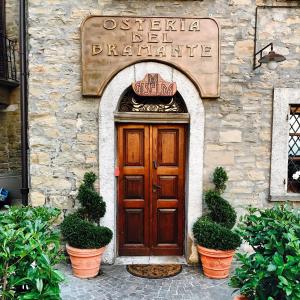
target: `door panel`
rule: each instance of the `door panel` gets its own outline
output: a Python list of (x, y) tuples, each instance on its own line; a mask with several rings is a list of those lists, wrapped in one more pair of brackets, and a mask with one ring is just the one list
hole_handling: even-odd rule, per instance
[(183, 255), (184, 214), (184, 176), (185, 154), (185, 125), (139, 125), (118, 125), (118, 161), (120, 172), (118, 180), (118, 221), (119, 255)]
[(118, 221), (119, 255), (136, 255), (137, 252), (141, 255), (149, 255), (149, 193), (147, 192), (149, 189), (149, 127), (142, 125), (126, 125), (118, 127), (118, 156), (120, 173), (118, 183)]
[(144, 199), (144, 176), (130, 176), (126, 175), (125, 177), (124, 175), (124, 199)]
[(125, 235), (125, 240), (127, 244), (143, 244), (144, 242), (144, 216), (143, 209), (126, 209), (125, 212), (125, 222), (126, 226)]
[(160, 187), (157, 192), (158, 194), (158, 198), (161, 199), (167, 200), (170, 199), (177, 199), (178, 197), (178, 176), (172, 176), (174, 175), (170, 176), (159, 176), (158, 179), (158, 184)]
[(161, 128), (157, 128), (159, 129), (154, 129), (154, 133), (156, 134), (157, 142), (157, 161), (160, 166), (177, 166), (178, 164), (178, 147), (179, 143), (178, 134), (178, 130), (177, 128), (171, 129)]
[(160, 244), (176, 244), (178, 239), (177, 232), (177, 225), (178, 219), (177, 210), (175, 209), (164, 209), (160, 208), (162, 209), (158, 209), (157, 213), (158, 221), (157, 227), (158, 240)]
[(152, 246), (152, 253), (155, 255), (183, 255), (184, 207), (184, 176), (185, 154), (185, 127), (176, 125), (155, 125), (152, 130), (152, 157), (153, 161), (157, 161), (156, 168), (151, 168), (151, 175), (153, 188), (152, 199), (152, 234), (151, 238)]
[(139, 129), (135, 128), (136, 129), (125, 129), (124, 132), (124, 137), (123, 150), (125, 154), (125, 158), (124, 165), (127, 166), (144, 166), (144, 128)]

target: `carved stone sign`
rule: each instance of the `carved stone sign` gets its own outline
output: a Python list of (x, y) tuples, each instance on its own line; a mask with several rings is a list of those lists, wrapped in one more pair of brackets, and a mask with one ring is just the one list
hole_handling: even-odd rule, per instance
[(219, 63), (220, 64), (219, 28), (215, 20), (208, 18), (183, 18), (161, 17), (128, 17), (106, 16), (91, 16), (86, 18), (82, 25), (82, 65), (83, 95), (90, 96), (100, 96), (106, 85), (116, 73), (127, 66), (139, 61), (159, 61), (171, 65), (187, 74), (198, 88), (202, 97), (209, 98), (219, 97), (220, 81)]
[(150, 96), (154, 97), (161, 96), (174, 96), (177, 90), (177, 87), (175, 82), (168, 82), (162, 79), (162, 78), (159, 74), (153, 73), (154, 74), (148, 73), (150, 74), (146, 74), (145, 78), (143, 80), (135, 82), (131, 85), (135, 93), (140, 96), (144, 96), (146, 97)]

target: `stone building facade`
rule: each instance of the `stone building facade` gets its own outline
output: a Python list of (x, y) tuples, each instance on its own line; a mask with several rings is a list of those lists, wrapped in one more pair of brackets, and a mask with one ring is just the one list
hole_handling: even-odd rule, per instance
[[(198, 97), (203, 109), (203, 116), (199, 110), (198, 117), (203, 119), (203, 143), (198, 153), (190, 153), (188, 162), (191, 166), (198, 158), (194, 154), (203, 154), (199, 171), (200, 179), (193, 182), (193, 186), (199, 185), (197, 197), (199, 202), (193, 204), (194, 213), (187, 217), (185, 247), (186, 258), (191, 261), (194, 259), (190, 232), (192, 223), (205, 209), (202, 205), (201, 192), (211, 186), (211, 173), (216, 166), (222, 166), (228, 171), (229, 179), (228, 187), (225, 196), (241, 214), (246, 206), (251, 205), (260, 207), (271, 205), (270, 186), (272, 143), (273, 94), (275, 88), (295, 89), (294, 97), (299, 100), (300, 72), (300, 10), (299, 1), (252, 0), (154, 1), (75, 0), (71, 1), (53, 0), (28, 0), (29, 83), (29, 117), (30, 203), (35, 206), (40, 205), (48, 205), (62, 208), (65, 213), (77, 206), (76, 193), (85, 172), (93, 171), (100, 176), (99, 189), (108, 205), (108, 212), (102, 223), (114, 228), (116, 221), (115, 200), (110, 195), (115, 194), (111, 189), (117, 188), (113, 177), (109, 177), (100, 161), (115, 167), (115, 155), (104, 151), (107, 140), (102, 137), (114, 139), (116, 137), (106, 137), (101, 125), (106, 107), (101, 107), (103, 98), (82, 96), (82, 74), (80, 25), (88, 15), (133, 16), (160, 16), (214, 18), (221, 28), (220, 41), (220, 97), (212, 99)], [(255, 41), (255, 16), (257, 12), (256, 37), (256, 49), (259, 50), (270, 42), (274, 42), (274, 50), (287, 58), (276, 70), (269, 70), (264, 65), (253, 71), (253, 56)], [(106, 261), (112, 263), (117, 255), (116, 240), (109, 247)], [(147, 73), (156, 69), (155, 65), (136, 65), (140, 72), (139, 81)], [(125, 80), (133, 71), (127, 68), (119, 73), (112, 81), (121, 79)], [(171, 67), (157, 67), (166, 77), (173, 72)], [(114, 90), (108, 85), (102, 97), (114, 96)], [(192, 85), (185, 96), (195, 98)], [(293, 205), (297, 206), (300, 196), (293, 198)], [(119, 99), (111, 99), (111, 103), (118, 103)], [(111, 95), (104, 94), (111, 89)], [(184, 78), (179, 73), (176, 78)], [(284, 201), (284, 197), (276, 200)]]

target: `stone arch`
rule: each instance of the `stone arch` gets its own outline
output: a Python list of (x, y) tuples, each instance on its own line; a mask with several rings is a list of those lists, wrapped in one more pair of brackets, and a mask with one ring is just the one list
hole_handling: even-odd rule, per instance
[(142, 62), (128, 67), (122, 70), (109, 82), (104, 91), (100, 101), (99, 110), (99, 168), (100, 190), (103, 197), (107, 204), (107, 213), (102, 220), (102, 224), (111, 228), (114, 233), (114, 237), (105, 254), (104, 261), (108, 263), (113, 263), (117, 255), (116, 222), (116, 202), (117, 198), (116, 187), (117, 189), (114, 173), (116, 162), (116, 135), (114, 117), (114, 113), (117, 109), (120, 98), (129, 85), (134, 81), (143, 79), (146, 73), (159, 73), (164, 79), (169, 81), (174, 80), (177, 84), (177, 88), (184, 100), (190, 115), (188, 150), (186, 178), (186, 212), (185, 255), (188, 261), (195, 249), (192, 243), (192, 225), (196, 218), (202, 214), (202, 192), (203, 170), (204, 118), (204, 107), (198, 91), (194, 84), (187, 76), (176, 69), (164, 64), (155, 62)]
[(97, 91), (97, 95), (103, 95), (105, 89), (111, 80), (120, 72), (130, 67), (137, 65), (141, 63), (154, 63), (166, 65), (170, 67), (170, 68), (178, 71), (184, 74), (194, 85), (198, 91), (200, 95), (201, 98), (204, 93), (205, 93), (201, 84), (197, 83), (195, 76), (186, 70), (182, 69), (182, 68), (173, 62), (165, 61), (158, 59), (150, 58), (152, 59), (140, 59), (126, 65), (124, 65), (118, 68), (109, 74), (109, 75), (103, 82), (103, 84), (99, 85)]

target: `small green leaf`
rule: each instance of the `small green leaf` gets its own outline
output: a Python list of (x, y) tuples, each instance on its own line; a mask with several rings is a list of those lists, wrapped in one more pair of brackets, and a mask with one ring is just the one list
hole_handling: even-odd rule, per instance
[(36, 279), (36, 284), (37, 290), (41, 293), (43, 289), (43, 280), (41, 279)]
[(278, 277), (280, 281), (281, 282), (285, 285), (288, 285), (289, 284), (286, 278), (282, 276), (278, 276)]
[(286, 291), (286, 295), (289, 296), (292, 294), (292, 289), (289, 287), (288, 287), (284, 290)]
[(267, 271), (270, 272), (272, 272), (276, 270), (277, 269), (276, 265), (275, 265), (271, 263), (268, 265)]
[(53, 273), (54, 273), (56, 278), (60, 281), (63, 281), (65, 278), (62, 272), (58, 271), (59, 270), (54, 270)]

